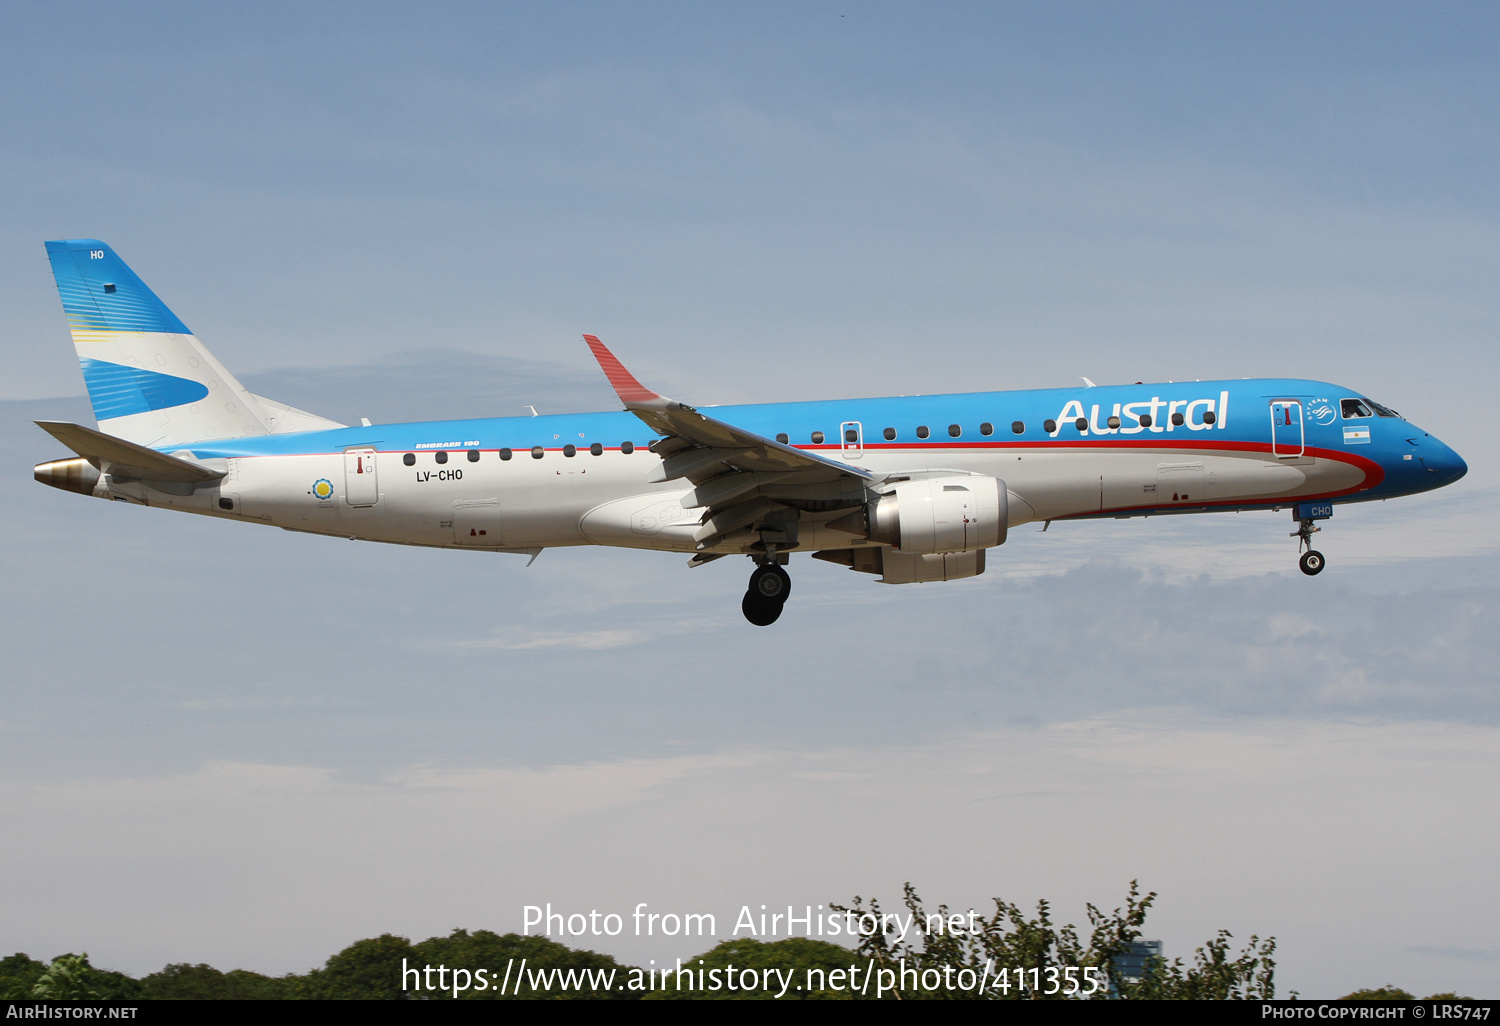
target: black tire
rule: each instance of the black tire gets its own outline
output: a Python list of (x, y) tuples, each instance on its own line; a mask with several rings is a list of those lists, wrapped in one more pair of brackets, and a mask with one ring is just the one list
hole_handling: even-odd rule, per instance
[(745, 617), (751, 624), (762, 627), (772, 625), (782, 613), (783, 603), (767, 601), (759, 598), (755, 593), (747, 591), (742, 601), (742, 611)]
[(1300, 557), (1299, 564), (1300, 568), (1303, 573), (1310, 576), (1318, 575), (1324, 568), (1325, 560), (1322, 553), (1315, 550), (1309, 550)]
[(749, 592), (768, 602), (784, 603), (789, 595), (791, 586), (791, 578), (780, 566), (772, 564), (759, 567), (752, 573), (749, 585)]

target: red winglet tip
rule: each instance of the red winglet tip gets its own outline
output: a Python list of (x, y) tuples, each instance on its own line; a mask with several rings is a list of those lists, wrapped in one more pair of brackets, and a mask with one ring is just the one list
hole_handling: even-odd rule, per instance
[(635, 378), (600, 340), (596, 335), (584, 334), (584, 338), (618, 396), (626, 404), (634, 402), (647, 402), (661, 398), (658, 394), (646, 388)]

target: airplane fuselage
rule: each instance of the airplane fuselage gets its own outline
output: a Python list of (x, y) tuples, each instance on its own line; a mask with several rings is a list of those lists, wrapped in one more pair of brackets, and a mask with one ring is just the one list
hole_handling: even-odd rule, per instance
[[(1137, 516), (1283, 507), (1319, 501), (1365, 501), (1426, 491), (1462, 475), (1463, 462), (1443, 443), (1396, 416), (1345, 416), (1340, 403), (1362, 396), (1337, 384), (1293, 379), (1252, 379), (712, 407), (716, 419), (859, 468), (879, 479), (943, 470), (998, 478), (1009, 492), (1008, 526), (1039, 520)], [(164, 491), (147, 481), (100, 479), (95, 495), (318, 533), (405, 544), (508, 550), (598, 544), (694, 552), (699, 512), (680, 501), (693, 488), (687, 481), (647, 481), (660, 459), (647, 449), (656, 436), (629, 412), (384, 424), (176, 446), (211, 467), (222, 461), (228, 474), (208, 487)], [(815, 508), (806, 510), (796, 548), (806, 551), (868, 544), (822, 526)]]
[(77, 456), (37, 465), (36, 479), (70, 491), (300, 531), (401, 544), (532, 553), (548, 547), (592, 544), (691, 552), (693, 565), (739, 552), (756, 562), (741, 610), (757, 626), (775, 622), (790, 592), (789, 555), (802, 551), (894, 584), (962, 579), (985, 572), (986, 551), (1005, 544), (1009, 528), (1025, 522), (1292, 507), (1306, 575), (1325, 567), (1310, 539), (1338, 503), (1388, 498), (1436, 488), (1461, 478), (1467, 467), (1451, 449), (1383, 406), (1337, 384), (1291, 379), (1247, 379), (694, 408), (658, 394), (637, 380), (597, 336), (583, 336), (625, 411), (348, 427), (248, 391), (104, 242), (76, 238), (46, 245), (98, 426), (37, 422)]

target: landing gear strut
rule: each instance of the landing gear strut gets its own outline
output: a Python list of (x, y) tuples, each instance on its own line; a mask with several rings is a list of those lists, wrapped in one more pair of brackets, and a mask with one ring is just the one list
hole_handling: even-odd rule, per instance
[(752, 573), (747, 591), (742, 601), (742, 611), (748, 621), (757, 626), (768, 626), (778, 619), (791, 588), (790, 576), (780, 566), (772, 561), (761, 565)]
[(1320, 531), (1312, 519), (1299, 519), (1299, 529), (1290, 535), (1299, 539), (1299, 551), (1305, 548), (1299, 560), (1300, 569), (1305, 574), (1311, 576), (1317, 575), (1324, 569), (1325, 561), (1323, 554), (1311, 548), (1311, 535)]

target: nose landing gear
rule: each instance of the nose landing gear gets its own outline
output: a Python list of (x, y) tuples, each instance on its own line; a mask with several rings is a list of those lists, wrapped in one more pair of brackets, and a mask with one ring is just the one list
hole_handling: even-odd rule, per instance
[(1299, 551), (1305, 548), (1299, 560), (1299, 567), (1304, 574), (1311, 576), (1317, 575), (1324, 569), (1325, 561), (1323, 554), (1311, 548), (1311, 535), (1320, 531), (1312, 519), (1299, 519), (1299, 529), (1291, 533), (1291, 537), (1299, 538)]
[(748, 621), (757, 626), (768, 626), (778, 619), (791, 588), (790, 576), (776, 563), (767, 563), (760, 566), (752, 573), (747, 591), (742, 601), (742, 611)]

